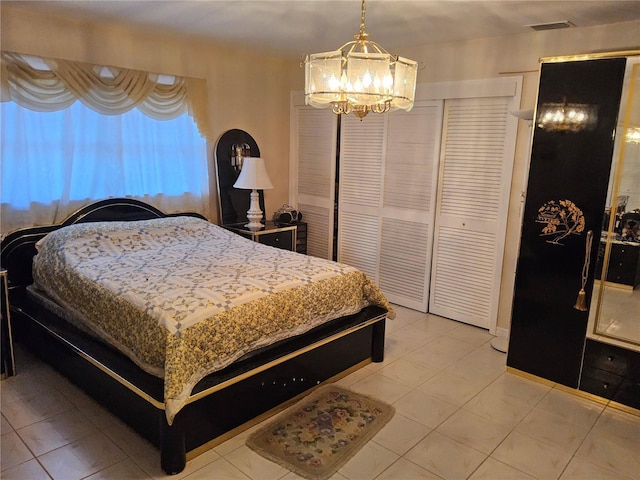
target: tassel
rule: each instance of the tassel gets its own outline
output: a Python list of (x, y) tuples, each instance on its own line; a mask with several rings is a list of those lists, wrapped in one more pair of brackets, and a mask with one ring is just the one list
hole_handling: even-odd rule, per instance
[(588, 309), (586, 299), (586, 293), (584, 289), (587, 281), (589, 264), (590, 264), (591, 248), (592, 244), (593, 232), (589, 230), (586, 237), (585, 255), (585, 259), (582, 272), (581, 285), (576, 302), (574, 306), (575, 309), (581, 311), (587, 311)]
[(576, 302), (574, 306), (575, 309), (581, 311), (587, 311), (588, 309), (586, 303), (586, 293), (584, 289), (580, 289)]

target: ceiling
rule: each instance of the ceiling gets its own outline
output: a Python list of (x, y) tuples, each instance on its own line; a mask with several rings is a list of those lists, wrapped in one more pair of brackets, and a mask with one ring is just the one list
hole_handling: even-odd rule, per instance
[[(274, 54), (294, 58), (309, 53), (335, 50), (348, 41), (360, 30), (361, 0), (80, 0), (16, 1), (2, 0), (1, 4), (12, 4), (20, 8), (78, 17), (86, 21), (115, 21), (223, 42), (230, 42), (264, 50)], [(532, 31), (528, 25), (568, 20), (578, 28), (640, 19), (640, 0), (581, 1), (575, 0), (554, 1), (538, 0), (368, 0), (366, 4), (366, 30), (370, 35), (369, 39), (377, 42), (392, 53), (403, 53), (398, 48), (411, 45), (422, 45), (486, 37), (518, 34)]]

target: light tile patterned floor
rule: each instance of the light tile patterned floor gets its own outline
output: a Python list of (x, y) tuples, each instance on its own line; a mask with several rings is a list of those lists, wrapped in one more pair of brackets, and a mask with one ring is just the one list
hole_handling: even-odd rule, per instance
[[(485, 331), (464, 324), (398, 307), (398, 319), (388, 322), (386, 358), (382, 364), (372, 364), (339, 381), (340, 385), (394, 404), (397, 413), (389, 424), (333, 477), (337, 480), (406, 480), (439, 479), (451, 480), (582, 479), (640, 479), (640, 417), (505, 372), (506, 356), (490, 347), (491, 336)], [(158, 451), (47, 366), (23, 352), (18, 359), (18, 375), (0, 382), (1, 404), (0, 478), (38, 480), (186, 478), (221, 480), (296, 480), (296, 475), (252, 452), (244, 443), (251, 429), (189, 462), (184, 472), (171, 478), (160, 471)]]

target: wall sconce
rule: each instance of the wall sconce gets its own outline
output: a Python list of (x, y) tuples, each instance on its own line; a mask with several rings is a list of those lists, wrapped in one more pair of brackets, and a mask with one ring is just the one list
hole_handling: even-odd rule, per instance
[(240, 172), (242, 170), (243, 158), (251, 156), (250, 147), (247, 143), (240, 144), (232, 144), (231, 163), (233, 168), (236, 172)]

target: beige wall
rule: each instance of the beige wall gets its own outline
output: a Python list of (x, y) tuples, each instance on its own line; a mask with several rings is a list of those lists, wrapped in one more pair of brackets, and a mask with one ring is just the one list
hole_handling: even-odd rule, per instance
[[(260, 56), (246, 50), (148, 31), (137, 31), (110, 24), (91, 25), (76, 19), (40, 15), (29, 11), (27, 1), (24, 6), (9, 6), (1, 3), (1, 48), (7, 51), (124, 67), (162, 73), (206, 79), (208, 90), (208, 110), (213, 141), (209, 142), (210, 164), (213, 165), (212, 153), (217, 139), (227, 130), (237, 128), (249, 132), (257, 142), (262, 156), (266, 159), (268, 172), (275, 188), (264, 193), (267, 218), (288, 200), (289, 118), (289, 81), (288, 61), (274, 57)], [(217, 221), (217, 207), (215, 203), (215, 175), (212, 174), (212, 219)]]
[[(210, 123), (212, 138), (216, 139), (227, 130), (237, 128), (248, 131), (256, 140), (263, 156), (267, 159), (269, 174), (276, 188), (265, 192), (266, 211), (267, 217), (288, 199), (289, 123), (289, 90), (303, 90), (304, 75), (298, 60), (287, 60), (257, 55), (245, 50), (147, 31), (135, 31), (115, 25), (89, 25), (81, 21), (34, 14), (24, 7), (1, 5), (1, 49), (44, 56), (120, 66), (164, 73), (205, 78), (208, 86)], [(399, 48), (397, 53), (425, 64), (419, 73), (418, 82), (423, 83), (489, 78), (505, 75), (522, 75), (524, 80), (521, 109), (533, 108), (537, 91), (538, 61), (541, 57), (638, 48), (640, 44), (640, 20), (607, 26), (524, 33), (519, 35), (445, 44)], [(499, 309), (498, 328), (508, 328), (511, 310), (510, 295), (517, 255), (520, 230), (520, 195), (524, 188), (528, 126), (521, 120), (513, 175), (502, 290)], [(336, 39), (337, 48), (343, 39)]]

